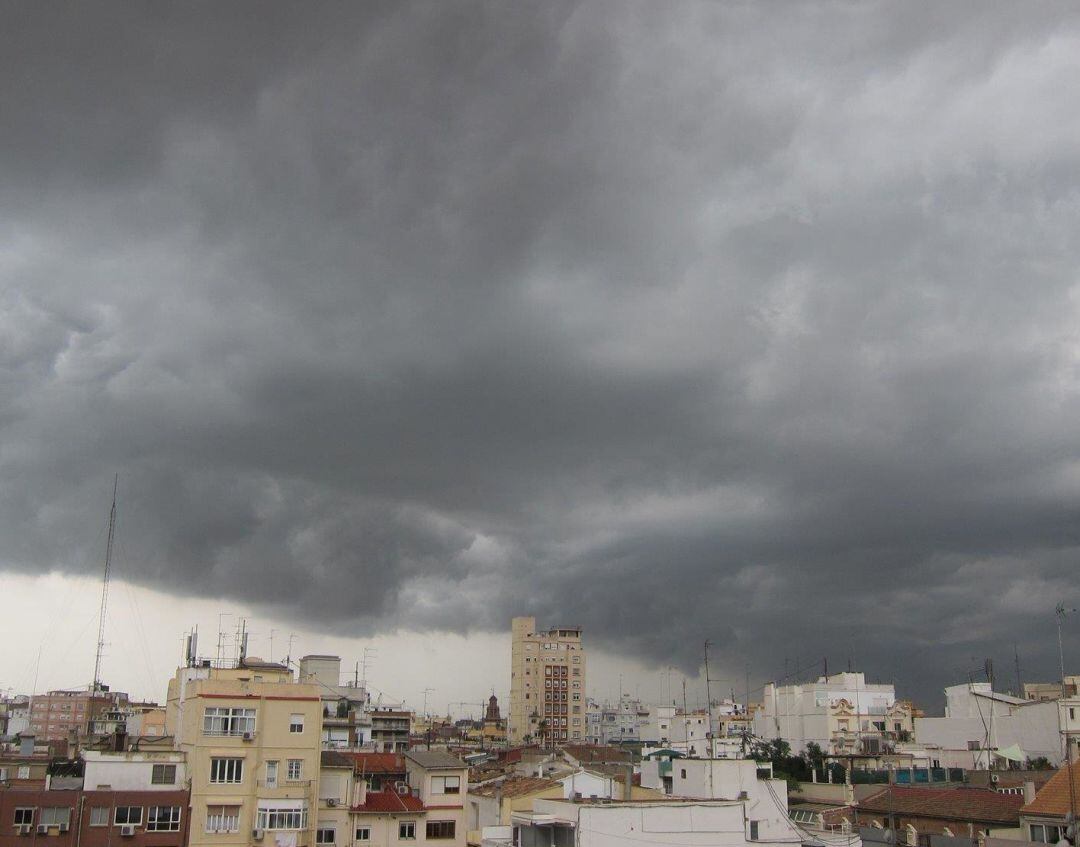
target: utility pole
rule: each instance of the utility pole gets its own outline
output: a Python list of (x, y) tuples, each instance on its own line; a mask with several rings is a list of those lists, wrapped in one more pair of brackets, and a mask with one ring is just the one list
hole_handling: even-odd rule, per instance
[[(1076, 801), (1072, 761), (1073, 760), (1071, 737), (1068, 729), (1064, 728), (1062, 733), (1064, 745), (1067, 774), (1067, 780), (1069, 787), (1070, 810), (1066, 832), (1066, 841), (1075, 846), (1077, 839)], [(1055, 610), (1057, 622), (1057, 630), (1061, 678), (1060, 682), (1061, 692), (1061, 698), (1058, 710), (1060, 727), (1064, 719), (1064, 700), (1066, 696), (1065, 671), (1063, 652), (1062, 627), (1066, 614), (1077, 611), (1074, 609), (1068, 609), (1062, 604), (1058, 604)]]

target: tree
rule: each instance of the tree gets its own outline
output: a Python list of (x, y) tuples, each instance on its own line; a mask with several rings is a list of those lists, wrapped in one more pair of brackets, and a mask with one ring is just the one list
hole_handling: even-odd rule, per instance
[(537, 725), (537, 733), (541, 747), (545, 746), (545, 742), (548, 734), (548, 723), (546, 719), (541, 719)]
[(1047, 758), (1043, 756), (1039, 756), (1033, 758), (1029, 757), (1026, 762), (1025, 769), (1032, 770), (1052, 770), (1053, 766)]

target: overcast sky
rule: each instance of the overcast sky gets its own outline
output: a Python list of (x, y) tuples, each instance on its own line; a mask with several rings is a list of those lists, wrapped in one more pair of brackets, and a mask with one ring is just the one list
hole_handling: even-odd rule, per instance
[[(694, 675), (707, 637), (718, 677), (760, 682), (828, 656), (831, 669), (853, 664), (927, 702), (992, 656), (1006, 687), (1015, 685), (1014, 644), (1027, 677), (1049, 679), (1057, 667), (1054, 604), (1080, 604), (1080, 21), (1074, 3), (394, 2), (381, 3), (7, 4), (0, 36), (0, 561), (4, 574), (0, 687), (18, 684), (45, 628), (66, 626), (52, 600), (69, 589), (92, 617), (89, 577), (100, 572), (112, 474), (120, 473), (122, 577), (145, 592), (142, 613), (163, 656), (179, 653), (177, 608), (203, 619), (245, 609), (271, 627), (343, 639), (342, 653), (383, 637), (382, 672), (389, 675), (393, 648), (419, 657), (430, 640), (462, 636), (494, 671), (459, 670), (478, 694), (509, 683), (505, 634), (515, 613), (584, 626), (591, 646), (624, 663), (652, 681), (670, 664)], [(439, 669), (419, 660), (381, 681), (388, 690), (419, 691)], [(89, 678), (83, 646), (51, 657), (56, 680)], [(1080, 652), (1080, 620), (1065, 623), (1066, 652)]]

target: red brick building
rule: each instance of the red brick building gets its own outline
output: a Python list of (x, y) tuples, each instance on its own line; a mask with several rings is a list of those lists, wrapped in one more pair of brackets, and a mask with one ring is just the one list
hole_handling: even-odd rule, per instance
[(187, 790), (167, 791), (99, 791), (24, 789), (0, 787), (0, 847), (28, 847), (44, 838), (48, 847), (116, 847), (121, 844), (130, 847), (183, 847), (187, 842), (189, 796)]
[(126, 706), (128, 699), (127, 694), (120, 692), (80, 690), (55, 690), (42, 695), (33, 695), (30, 707), (30, 733), (34, 734), (38, 741), (68, 740), (74, 730), (80, 738), (89, 735), (91, 721), (97, 720), (107, 712)]

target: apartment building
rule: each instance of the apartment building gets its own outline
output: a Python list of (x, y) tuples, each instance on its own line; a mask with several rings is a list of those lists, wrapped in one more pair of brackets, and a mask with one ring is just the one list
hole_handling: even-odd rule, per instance
[(534, 740), (549, 745), (583, 741), (586, 736), (586, 652), (583, 647), (581, 627), (564, 626), (538, 632), (534, 617), (515, 617), (512, 622), (511, 685), (508, 739), (512, 745)]
[[(781, 825), (774, 834), (756, 820), (745, 817), (745, 800), (694, 800), (665, 798), (652, 801), (570, 800), (536, 799), (532, 811), (517, 811), (512, 814), (512, 826), (500, 834), (497, 828), (481, 842), (486, 847), (610, 847), (635, 843), (675, 847), (745, 847), (767, 845), (800, 845), (803, 839), (792, 825)], [(857, 847), (859, 841), (857, 837), (847, 842)], [(779, 818), (779, 810), (772, 812)]]
[(897, 700), (893, 684), (868, 683), (862, 672), (846, 672), (818, 678), (815, 683), (781, 686), (770, 683), (764, 687), (762, 708), (753, 715), (753, 734), (766, 739), (784, 739), (796, 754), (804, 750), (809, 742), (814, 742), (830, 755), (879, 754), (892, 749), (896, 743), (911, 740), (913, 726), (910, 704)]
[(627, 694), (623, 694), (618, 702), (614, 704), (588, 701), (586, 715), (586, 735), (586, 743), (600, 745), (638, 743), (643, 739), (642, 730), (649, 726), (651, 714), (649, 707)]
[(340, 656), (317, 654), (303, 656), (299, 662), (299, 682), (318, 685), (323, 703), (322, 741), (324, 749), (350, 750), (363, 748), (372, 744), (372, 722), (368, 712), (368, 695), (363, 682), (356, 676), (348, 680), (342, 680)]
[(376, 752), (399, 753), (408, 750), (412, 727), (413, 716), (411, 712), (396, 708), (387, 708), (377, 707), (369, 713), (371, 724), (371, 744)]
[(318, 686), (295, 682), (287, 666), (243, 657), (233, 667), (212, 667), (210, 661), (200, 661), (179, 669), (169, 685), (165, 722), (178, 750), (184, 751), (191, 788), (190, 845), (272, 844), (276, 847), (305, 847), (316, 843), (314, 811), (317, 805), (320, 764), (322, 704)]
[(444, 752), (412, 752), (400, 757), (392, 755), (324, 751), (321, 756), (322, 765), (315, 842), (320, 845), (367, 847), (416, 847), (429, 843), (434, 847), (465, 847), (465, 799), (468, 769), (464, 762)]
[(993, 691), (990, 684), (970, 682), (947, 687), (945, 691), (946, 705), (944, 716), (919, 718), (914, 721), (915, 739), (933, 759), (948, 767), (963, 767), (982, 770), (991, 767), (1009, 766), (1009, 762), (1022, 764), (1027, 758), (1045, 757), (1055, 765), (1062, 760), (1061, 729), (1067, 729), (1068, 707), (1075, 700), (1029, 700)]
[[(50, 786), (13, 784), (0, 788), (0, 829), (0, 847), (17, 847), (43, 840), (52, 847), (105, 847), (122, 843), (134, 847), (183, 847), (187, 844), (189, 795), (183, 784), (183, 756), (165, 749), (154, 754), (156, 761), (144, 754), (84, 752), (85, 762), (67, 762), (53, 773)], [(84, 769), (88, 779), (76, 775)]]
[[(73, 734), (82, 739), (100, 728), (101, 721), (108, 715), (124, 709), (128, 702), (128, 695), (122, 692), (112, 692), (104, 686), (94, 690), (54, 690), (42, 695), (35, 695), (31, 698), (29, 728), (39, 741), (70, 740)], [(100, 734), (105, 734), (112, 729), (102, 729)]]

